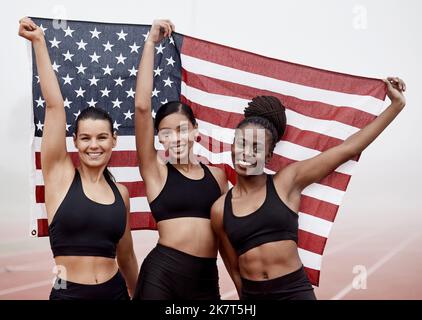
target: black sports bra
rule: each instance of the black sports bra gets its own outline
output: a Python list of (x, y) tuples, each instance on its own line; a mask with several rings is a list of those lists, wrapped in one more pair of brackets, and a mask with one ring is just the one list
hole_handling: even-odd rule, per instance
[(266, 197), (264, 202), (260, 208), (254, 212), (245, 216), (240, 217), (233, 215), (232, 204), (232, 188), (228, 192), (225, 199), (223, 219), (223, 225), (226, 233), (233, 247), (239, 256), (251, 249), (265, 243), (282, 240), (294, 240), (297, 244), (298, 224), (298, 215), (285, 205), (278, 195), (275, 188), (272, 175), (267, 175), (266, 186)]
[(106, 175), (104, 175), (113, 192), (115, 199), (113, 204), (107, 205), (98, 203), (88, 198), (83, 191), (81, 178), (78, 170), (75, 170), (75, 175), (68, 192), (58, 209), (49, 227), (49, 234), (50, 242), (54, 257), (59, 256), (97, 256), (115, 258), (116, 254), (116, 246), (120, 239), (123, 235), (126, 227), (126, 207), (119, 191), (114, 182)]
[(210, 219), (210, 209), (214, 202), (220, 197), (221, 193), (218, 183), (206, 165), (200, 163), (204, 171), (204, 178), (197, 180), (189, 179), (181, 173), (171, 164), (167, 162), (168, 174), (164, 187), (160, 193), (149, 205), (154, 218), (157, 222), (164, 220), (182, 217), (194, 217)]

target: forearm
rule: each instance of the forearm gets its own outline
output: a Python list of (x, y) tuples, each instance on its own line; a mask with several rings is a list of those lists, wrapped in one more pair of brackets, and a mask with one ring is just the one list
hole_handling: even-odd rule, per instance
[(151, 108), (151, 95), (153, 84), (154, 49), (154, 42), (146, 40), (138, 70), (138, 74), (136, 86), (135, 101), (135, 107), (138, 109), (147, 108), (150, 112)]
[(36, 58), (36, 63), (39, 77), (40, 81), (40, 85), (43, 96), (46, 102), (46, 107), (62, 107), (64, 103), (57, 78), (52, 67), (49, 55), (44, 37), (32, 42)]
[(229, 273), (236, 288), (236, 290), (240, 299), (241, 296), (241, 290), (242, 286), (240, 272), (237, 270), (233, 270)]
[(402, 110), (405, 104), (401, 102), (393, 102), (390, 106), (385, 109), (377, 118), (365, 127), (345, 140), (343, 146), (347, 148), (350, 152), (351, 157), (359, 154), (371, 144), (381, 133), (397, 116)]
[(128, 290), (130, 296), (133, 297), (134, 292), (135, 290), (138, 277), (138, 271), (139, 271), (137, 262), (136, 257), (134, 254), (130, 254), (128, 258), (124, 259), (120, 259), (118, 260), (119, 268), (121, 271), (125, 279)]

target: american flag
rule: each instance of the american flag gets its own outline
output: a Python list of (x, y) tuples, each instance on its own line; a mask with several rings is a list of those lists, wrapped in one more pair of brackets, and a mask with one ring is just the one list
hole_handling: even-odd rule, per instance
[[(267, 57), (175, 33), (170, 39), (166, 39), (155, 47), (154, 85), (152, 93), (153, 117), (160, 106), (167, 101), (180, 100), (191, 106), (197, 118), (202, 140), (194, 145), (194, 152), (204, 161), (223, 168), (226, 172), (231, 184), (235, 184), (235, 175), (231, 159), (230, 148), (234, 135), (234, 128), (243, 117), (243, 109), (253, 97), (259, 95), (272, 95), (278, 97), (286, 107), (287, 119), (287, 129), (282, 139), (276, 146), (273, 159), (266, 167), (266, 172), (272, 174), (291, 163), (312, 157), (338, 144), (376, 118), (385, 107), (386, 87), (381, 80), (355, 76), (313, 68)], [(132, 229), (156, 229), (145, 195), (145, 187), (138, 170), (134, 133), (134, 91), (138, 64), (150, 26), (69, 21), (59, 25), (50, 19), (32, 18), (44, 31), (49, 53), (61, 87), (67, 118), (67, 147), (76, 166), (78, 157), (72, 141), (74, 122), (80, 111), (87, 107), (101, 107), (108, 111), (112, 117), (118, 134), (118, 141), (108, 167), (118, 181), (129, 188), (132, 215), (131, 220)], [(311, 283), (318, 286), (323, 252), (338, 210), (359, 157), (356, 157), (339, 167), (327, 177), (303, 190), (299, 215), (299, 253)], [(32, 147), (34, 159), (33, 180), (32, 235), (48, 236), (47, 217), (45, 209), (43, 180), (41, 171), (40, 150), (45, 108), (45, 102), (41, 93), (35, 62), (33, 58), (33, 100), (34, 134)], [(162, 148), (156, 138), (156, 149)]]

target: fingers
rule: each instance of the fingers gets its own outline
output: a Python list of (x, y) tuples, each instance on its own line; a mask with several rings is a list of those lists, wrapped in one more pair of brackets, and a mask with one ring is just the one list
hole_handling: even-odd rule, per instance
[(392, 85), (392, 87), (393, 87), (400, 91), (406, 91), (406, 85), (404, 81), (398, 77), (386, 77), (388, 78), (383, 80), (388, 84), (386, 85)]
[(160, 31), (164, 37), (170, 37), (175, 28), (174, 24), (169, 20), (154, 20), (153, 25), (156, 25), (154, 26), (159, 27)]

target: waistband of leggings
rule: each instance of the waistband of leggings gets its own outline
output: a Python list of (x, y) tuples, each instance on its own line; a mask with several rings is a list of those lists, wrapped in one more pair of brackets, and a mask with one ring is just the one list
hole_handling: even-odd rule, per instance
[(89, 288), (103, 288), (112, 287), (116, 285), (116, 284), (120, 284), (121, 282), (125, 283), (123, 276), (122, 277), (121, 273), (119, 269), (114, 276), (108, 280), (104, 282), (97, 284), (86, 284), (78, 283), (62, 279), (60, 277), (56, 277), (56, 283), (62, 284), (65, 283), (67, 288), (70, 289), (75, 287), (84, 288), (82, 287)]
[(150, 252), (149, 256), (152, 258), (156, 257), (160, 259), (152, 262), (179, 274), (195, 276), (203, 276), (218, 277), (217, 260), (216, 258), (194, 256), (179, 250), (157, 243), (156, 247)]
[(293, 289), (304, 288), (309, 287), (309, 289), (313, 289), (311, 285), (304, 269), (303, 264), (299, 269), (295, 271), (285, 275), (272, 279), (260, 281), (251, 280), (241, 277), (242, 285), (242, 290), (253, 292), (260, 292), (272, 290), (288, 290)]

